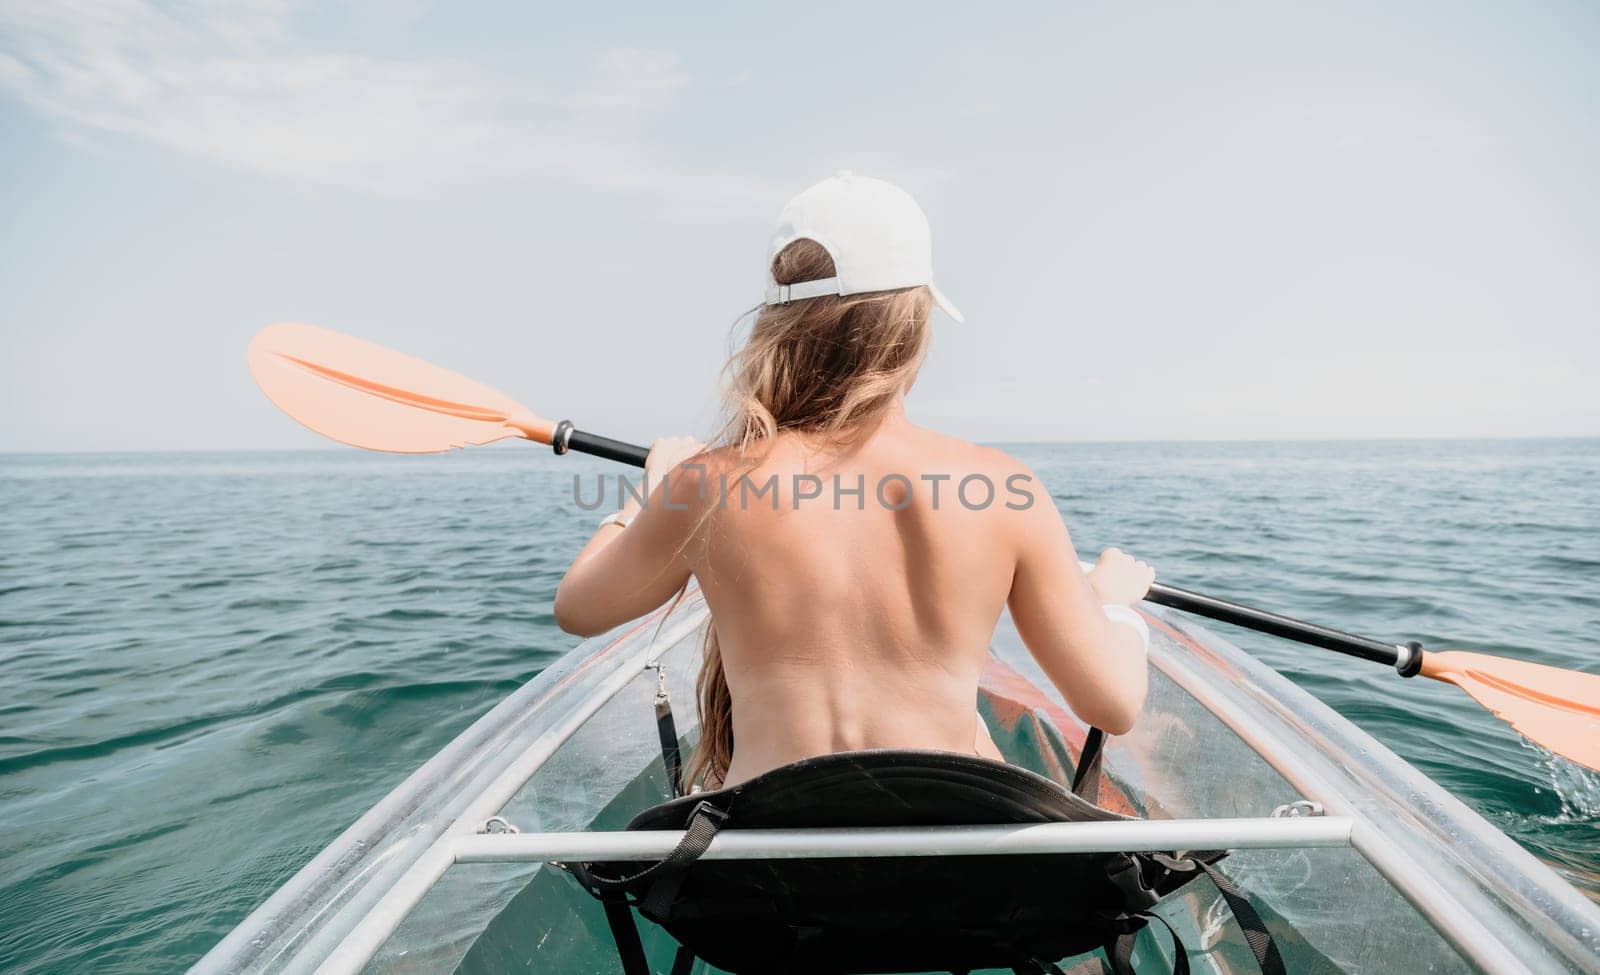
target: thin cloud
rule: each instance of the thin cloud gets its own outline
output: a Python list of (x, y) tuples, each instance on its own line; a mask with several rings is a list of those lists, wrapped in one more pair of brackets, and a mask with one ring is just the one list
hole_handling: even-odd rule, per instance
[(316, 49), (295, 33), (294, 5), (276, 0), (252, 0), (226, 5), (165, 6), (143, 0), (81, 3), (49, 0), (0, 6), (0, 90), (66, 126), (67, 135), (98, 133), (139, 139), (194, 156), (277, 176), (386, 194), (418, 194), (492, 173), (561, 178), (569, 184), (647, 192), (671, 189), (674, 196), (724, 201), (770, 196), (770, 189), (740, 174), (682, 165), (640, 135), (647, 121), (674, 110), (689, 80), (672, 52), (626, 49), (599, 51), (585, 74), (563, 87), (491, 74), (474, 65), (440, 58), (387, 58)]

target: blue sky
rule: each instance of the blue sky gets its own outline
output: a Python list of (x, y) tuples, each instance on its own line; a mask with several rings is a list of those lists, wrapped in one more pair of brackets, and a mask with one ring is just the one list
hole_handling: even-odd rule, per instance
[(1600, 435), (1600, 8), (1582, 3), (1123, 5), (828, 4), (590, 5), (245, 2), (185, 5), (0, 1), (0, 450), (299, 447), (320, 444), (267, 405), (245, 373), (243, 349), (256, 328), (279, 319), (317, 322), (433, 359), (597, 432), (630, 439), (711, 429), (716, 376), (734, 319), (757, 299), (770, 223), (787, 196), (841, 167), (894, 179), (916, 193), (934, 222), (936, 271), (969, 323), (943, 322), (911, 407), (914, 417), (963, 436), (991, 440)]

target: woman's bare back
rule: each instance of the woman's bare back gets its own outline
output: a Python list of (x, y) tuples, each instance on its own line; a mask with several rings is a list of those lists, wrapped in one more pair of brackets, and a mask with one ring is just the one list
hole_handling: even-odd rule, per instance
[[(601, 529), (574, 561), (556, 596), (556, 620), (568, 631), (592, 636), (665, 604), (694, 576), (711, 609), (731, 711), (732, 755), (721, 781), (729, 784), (806, 757), (867, 747), (983, 752), (988, 740), (977, 719), (975, 697), (990, 638), (1002, 610), (1008, 606), (1020, 636), (1076, 714), (1116, 735), (1131, 726), (1144, 699), (1147, 678), (1142, 643), (1134, 629), (1107, 621), (1100, 604), (1136, 601), (1150, 585), (1149, 568), (1112, 549), (1103, 555), (1092, 581), (1083, 573), (1064, 525), (1044, 485), (1013, 457), (913, 426), (898, 408), (851, 447), (814, 449), (796, 434), (780, 434), (752, 471), (734, 447), (717, 448), (682, 462), (663, 459), (649, 499), (624, 531)], [(677, 458), (695, 452), (676, 440)]]
[(727, 783), (807, 756), (865, 748), (918, 748), (973, 752), (979, 739), (975, 693), (991, 635), (1011, 591), (1019, 507), (1050, 502), (1016, 461), (999, 452), (920, 429), (897, 415), (852, 447), (817, 452), (794, 436), (781, 436), (759, 465), (741, 478), (742, 459), (730, 449), (709, 455), (705, 503), (716, 508), (691, 559), (715, 621), (731, 699), (735, 748)]

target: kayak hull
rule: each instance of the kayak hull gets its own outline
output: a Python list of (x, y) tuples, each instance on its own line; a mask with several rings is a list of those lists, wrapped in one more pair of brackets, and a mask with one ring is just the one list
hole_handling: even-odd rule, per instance
[[(1275, 814), (1327, 816), (1330, 844), (1238, 849), (1224, 867), (1267, 918), (1291, 971), (1600, 972), (1600, 910), (1537, 859), (1369, 736), (1280, 675), (1198, 625), (1165, 610), (1145, 608), (1152, 625), (1150, 701), (1135, 730), (1109, 744), (1100, 802), (1115, 811), (1159, 821), (1230, 820), (1260, 824)], [(685, 749), (696, 739), (692, 696), (705, 605), (692, 596), (664, 620), (654, 616), (582, 644), (474, 724), (313, 860), (194, 967), (197, 972), (615, 971), (618, 961), (600, 910), (565, 874), (542, 864), (533, 836), (515, 860), (492, 833), (510, 826), (526, 834), (618, 831), (633, 814), (669, 795), (655, 722), (658, 687), (665, 687)], [(1066, 709), (1005, 618), (997, 629), (978, 705), (1006, 759), (1068, 784), (1086, 729)], [(1214, 890), (1182, 891), (1157, 908), (1182, 937), (1198, 972), (1253, 972), (1254, 961)], [(670, 938), (642, 924), (648, 948), (670, 962)], [(1144, 958), (1171, 951), (1153, 938), (1140, 938)]]

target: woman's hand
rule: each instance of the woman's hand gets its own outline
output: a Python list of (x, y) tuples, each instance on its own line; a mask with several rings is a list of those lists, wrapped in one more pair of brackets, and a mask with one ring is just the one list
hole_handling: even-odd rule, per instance
[(1138, 560), (1116, 548), (1110, 548), (1102, 552), (1094, 568), (1087, 577), (1102, 605), (1129, 605), (1143, 598), (1148, 592), (1155, 578), (1155, 572), (1147, 563)]
[[(652, 442), (645, 466), (645, 487), (653, 493), (663, 481), (679, 464), (703, 451), (705, 444), (692, 436), (657, 438)], [(641, 506), (629, 495), (622, 510), (625, 515), (635, 511)]]

